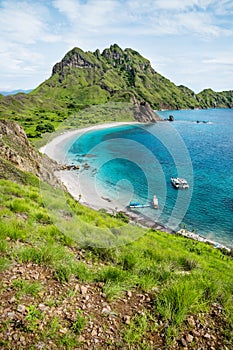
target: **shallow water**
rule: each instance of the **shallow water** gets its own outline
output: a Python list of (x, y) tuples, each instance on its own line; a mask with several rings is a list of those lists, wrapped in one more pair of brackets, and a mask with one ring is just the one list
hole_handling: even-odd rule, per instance
[[(233, 142), (233, 109), (210, 109), (208, 110), (167, 111), (159, 112), (162, 118), (167, 118), (171, 114), (175, 117), (175, 121), (171, 123), (167, 122), (141, 126), (137, 125), (120, 126), (112, 128), (88, 132), (77, 139), (69, 149), (68, 157), (71, 162), (80, 164), (86, 162), (91, 166), (86, 172), (86, 177), (90, 177), (99, 195), (110, 200), (117, 200), (119, 209), (125, 207), (132, 200), (136, 200), (144, 204), (150, 202), (155, 193), (159, 200), (159, 209), (146, 208), (141, 209), (141, 213), (156, 221), (160, 222), (173, 229), (185, 224), (187, 228), (222, 243), (233, 245), (233, 154), (232, 150)], [(171, 176), (185, 177), (190, 185), (189, 190), (178, 191), (172, 187), (170, 180)]]

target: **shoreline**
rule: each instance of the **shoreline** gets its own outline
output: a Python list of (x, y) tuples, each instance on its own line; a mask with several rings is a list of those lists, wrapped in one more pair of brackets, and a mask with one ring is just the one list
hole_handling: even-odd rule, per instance
[[(109, 213), (113, 213), (115, 211), (122, 211), (129, 219), (131, 224), (139, 225), (146, 228), (150, 228), (173, 234), (179, 234), (187, 238), (213, 245), (216, 248), (226, 249), (228, 251), (232, 250), (228, 247), (215, 241), (210, 240), (201, 235), (189, 231), (185, 229), (181, 229), (177, 231), (171, 229), (158, 222), (156, 222), (140, 213), (124, 206), (125, 207), (119, 208), (119, 201), (110, 201), (107, 197), (99, 196), (97, 187), (85, 176), (85, 169), (82, 169), (75, 173), (71, 170), (59, 170), (55, 172), (55, 175), (74, 199), (78, 201), (83, 205), (95, 210), (104, 209)], [(44, 146), (39, 149), (42, 154), (46, 154), (48, 157), (57, 162), (60, 167), (66, 165), (66, 154), (69, 148), (64, 146), (69, 146), (79, 137), (87, 132), (92, 131), (100, 130), (108, 128), (126, 125), (136, 125), (144, 124), (146, 123), (132, 122), (111, 122), (113, 123), (100, 124), (73, 130), (63, 132), (63, 133), (55, 137)]]

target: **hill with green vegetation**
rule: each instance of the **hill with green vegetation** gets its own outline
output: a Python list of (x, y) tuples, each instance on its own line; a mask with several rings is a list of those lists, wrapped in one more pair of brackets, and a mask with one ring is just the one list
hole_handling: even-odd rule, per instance
[[(181, 348), (194, 349), (231, 349), (233, 342), (233, 296), (232, 253), (174, 234), (170, 234), (129, 224), (126, 216), (118, 211), (111, 214), (102, 211), (95, 211), (83, 206), (72, 198), (59, 184), (52, 181), (54, 168), (46, 158), (47, 167), (39, 165), (43, 162), (40, 154), (30, 145), (22, 128), (13, 121), (3, 121), (0, 126), (1, 142), (0, 165), (0, 270), (1, 277), (0, 294), (1, 301), (0, 312), (0, 349), (113, 349), (140, 349), (149, 350), (156, 349), (177, 350)], [(117, 245), (99, 249), (98, 236), (111, 243), (115, 238)], [(65, 198), (68, 207), (62, 206)]]
[[(0, 117), (18, 121), (24, 128), (30, 138), (39, 138), (43, 132), (51, 132), (58, 128), (67, 118), (92, 106), (119, 103), (131, 104), (127, 113), (123, 114), (123, 121), (134, 119), (144, 121), (157, 120), (152, 115), (151, 109), (155, 110), (168, 109), (214, 108), (218, 107), (233, 108), (233, 91), (215, 92), (209, 89), (196, 94), (186, 86), (177, 86), (154, 70), (148, 60), (140, 55), (137, 51), (127, 48), (123, 50), (115, 43), (101, 53), (98, 49), (94, 52), (85, 52), (79, 48), (75, 48), (68, 52), (61, 61), (53, 67), (51, 77), (28, 94), (21, 93), (11, 96), (0, 95)], [(101, 114), (95, 119), (105, 122)], [(80, 125), (85, 125), (85, 118), (82, 118)], [(87, 123), (90, 116), (86, 113)]]
[[(233, 299), (232, 250), (216, 249), (211, 245), (198, 242), (176, 234), (171, 234), (130, 224), (128, 217), (122, 212), (107, 213), (103, 210), (95, 211), (82, 205), (70, 196), (56, 178), (57, 165), (39, 153), (29, 142), (26, 133), (32, 138), (38, 138), (47, 131), (48, 138), (54, 130), (73, 128), (109, 121), (156, 120), (149, 107), (158, 108), (232, 107), (232, 92), (215, 93), (211, 90), (206, 90), (197, 95), (185, 86), (178, 87), (154, 71), (148, 60), (132, 49), (121, 50), (116, 44), (101, 52), (85, 52), (76, 48), (70, 51), (61, 62), (54, 66), (52, 76), (29, 94), (20, 93), (13, 96), (0, 96), (0, 113), (6, 120), (0, 120), (0, 319), (0, 348), (5, 349), (104, 349), (149, 350), (156, 349), (177, 350), (181, 348), (192, 349), (232, 349), (233, 339)], [(100, 249), (99, 239), (112, 243)]]

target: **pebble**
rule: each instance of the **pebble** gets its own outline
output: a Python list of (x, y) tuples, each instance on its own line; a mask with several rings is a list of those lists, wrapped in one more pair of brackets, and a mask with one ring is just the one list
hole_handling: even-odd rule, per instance
[(132, 293), (133, 292), (129, 291), (128, 290), (127, 295), (129, 298), (132, 297)]
[(207, 332), (204, 336), (204, 338), (209, 339), (211, 338), (210, 334), (208, 333)]
[(17, 307), (17, 311), (21, 313), (24, 313), (26, 311), (26, 307), (23, 305), (19, 304)]
[(76, 291), (80, 291), (80, 287), (79, 284), (76, 284), (74, 288), (75, 290)]
[(95, 329), (93, 329), (91, 333), (91, 335), (94, 336), (92, 337), (97, 336), (97, 330)]
[(196, 331), (197, 330), (192, 330), (193, 335), (197, 337), (199, 337), (200, 336), (200, 332)]
[(86, 295), (88, 290), (87, 287), (86, 287), (82, 285), (80, 287), (80, 291), (83, 296), (85, 296)]
[(67, 328), (61, 328), (59, 331), (59, 333), (64, 334), (66, 334), (68, 330)]
[(193, 336), (191, 334), (187, 334), (186, 336), (186, 340), (189, 344), (190, 343), (193, 341)]
[(81, 334), (78, 339), (79, 342), (84, 342), (85, 340), (83, 336)]
[(189, 317), (187, 320), (189, 325), (192, 327), (195, 327), (195, 322), (193, 318), (194, 317)]
[(123, 318), (123, 319), (125, 323), (126, 324), (130, 325), (130, 316), (129, 315), (125, 315)]
[(103, 315), (104, 314), (108, 314), (108, 316), (111, 312), (111, 308), (110, 311), (108, 308), (104, 307), (102, 310)]
[(16, 300), (17, 299), (13, 296), (9, 301), (9, 303), (14, 303)]
[(187, 345), (187, 343), (185, 339), (183, 338), (181, 338), (181, 342), (182, 346), (186, 347)]
[(41, 303), (38, 305), (38, 307), (41, 311), (45, 311), (48, 307), (45, 305)]

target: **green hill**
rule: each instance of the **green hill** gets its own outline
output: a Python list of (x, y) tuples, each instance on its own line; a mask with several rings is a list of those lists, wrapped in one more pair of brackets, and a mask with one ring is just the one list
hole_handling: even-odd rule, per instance
[[(130, 120), (136, 117), (131, 115), (132, 107), (146, 105), (147, 112), (151, 108), (156, 110), (167, 109), (213, 108), (218, 107), (229, 108), (233, 107), (233, 91), (217, 92), (208, 89), (196, 94), (186, 86), (177, 86), (154, 70), (151, 66), (150, 62), (136, 51), (129, 48), (122, 50), (118, 45), (114, 44), (101, 53), (98, 49), (94, 52), (85, 52), (79, 48), (75, 48), (68, 52), (61, 61), (53, 67), (51, 77), (28, 94), (19, 93), (12, 96), (6, 96), (0, 95), (0, 117), (9, 118), (20, 122), (30, 137), (38, 137), (45, 131), (51, 132), (70, 116), (78, 113), (88, 107), (95, 105), (103, 105), (107, 103), (131, 103), (128, 114), (124, 114), (124, 120)], [(141, 113), (137, 113), (136, 120), (140, 119)], [(90, 118), (87, 113), (86, 118)]]

